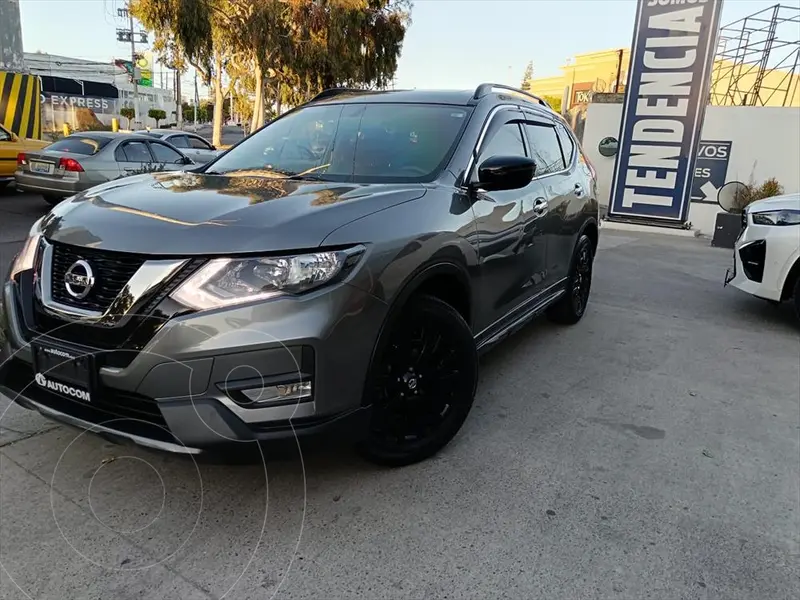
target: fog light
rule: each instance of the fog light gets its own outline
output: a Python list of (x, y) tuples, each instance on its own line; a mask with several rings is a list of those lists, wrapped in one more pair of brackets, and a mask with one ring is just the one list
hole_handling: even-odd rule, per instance
[(262, 405), (271, 403), (301, 400), (312, 397), (312, 384), (309, 380), (305, 382), (300, 382), (261, 387), (242, 390), (242, 394), (251, 401), (248, 406)]

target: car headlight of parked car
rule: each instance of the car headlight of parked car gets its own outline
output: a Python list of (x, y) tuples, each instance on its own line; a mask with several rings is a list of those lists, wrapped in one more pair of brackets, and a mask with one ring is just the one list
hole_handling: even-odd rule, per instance
[(234, 259), (224, 258), (211, 260), (178, 288), (172, 296), (175, 300), (194, 309), (201, 310), (223, 307), (290, 294), (299, 294), (321, 286), (334, 280), (353, 267), (365, 250), (361, 245), (347, 250), (322, 251), (313, 253), (272, 257)]
[(9, 275), (9, 279), (14, 279), (19, 273), (33, 269), (37, 250), (41, 237), (41, 224), (44, 218), (44, 216), (35, 222), (31, 228), (28, 236), (22, 248), (13, 261)]
[(790, 209), (783, 209), (752, 213), (753, 224), (764, 225), (782, 226), (793, 225), (800, 225), (800, 210)]

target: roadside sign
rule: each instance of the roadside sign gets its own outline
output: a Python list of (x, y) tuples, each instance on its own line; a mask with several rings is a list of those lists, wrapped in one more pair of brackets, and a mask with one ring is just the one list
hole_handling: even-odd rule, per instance
[(691, 188), (717, 39), (722, 0), (638, 0), (630, 68), (628, 74), (619, 139), (619, 150), (615, 167), (609, 206), (609, 219), (678, 225), (687, 222)]
[(725, 184), (732, 145), (732, 141), (701, 141), (696, 159), (691, 194), (692, 202), (717, 203), (717, 191)]

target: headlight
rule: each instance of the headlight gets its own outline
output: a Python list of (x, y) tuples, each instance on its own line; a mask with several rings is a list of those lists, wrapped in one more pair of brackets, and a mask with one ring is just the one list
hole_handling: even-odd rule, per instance
[(783, 226), (788, 225), (796, 225), (800, 224), (800, 210), (796, 209), (777, 210), (751, 213), (754, 224), (763, 225)]
[(266, 299), (281, 295), (302, 293), (330, 282), (355, 264), (364, 250), (363, 246), (339, 251), (328, 251), (291, 256), (237, 259), (213, 259), (178, 288), (172, 295), (175, 300), (194, 309), (201, 310), (228, 306), (245, 302)]
[(33, 269), (37, 250), (41, 239), (40, 226), (44, 216), (34, 223), (22, 248), (15, 258), (8, 277), (13, 280), (20, 272)]

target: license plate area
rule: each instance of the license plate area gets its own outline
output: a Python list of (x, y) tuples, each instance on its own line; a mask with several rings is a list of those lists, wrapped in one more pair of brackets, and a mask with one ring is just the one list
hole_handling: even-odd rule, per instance
[(55, 166), (50, 163), (35, 161), (30, 161), (30, 168), (31, 172), (39, 174), (53, 174), (55, 170)]
[(95, 365), (94, 356), (74, 349), (58, 345), (37, 342), (31, 344), (34, 360), (34, 384), (40, 388), (74, 400), (91, 402), (91, 394), (95, 386)]

